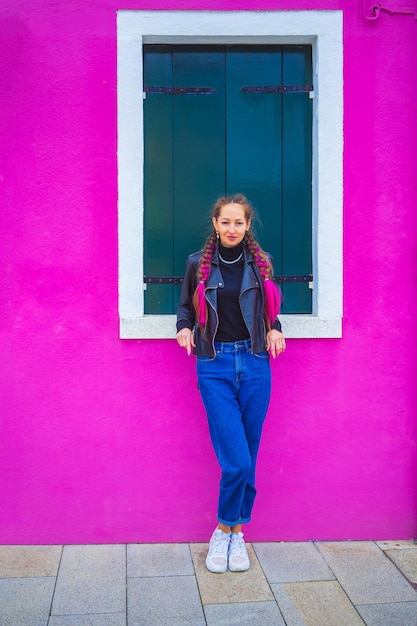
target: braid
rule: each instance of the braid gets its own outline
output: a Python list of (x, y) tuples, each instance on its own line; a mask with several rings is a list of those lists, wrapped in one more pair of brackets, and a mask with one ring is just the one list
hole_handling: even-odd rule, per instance
[(208, 277), (210, 270), (211, 262), (213, 258), (216, 246), (217, 237), (215, 231), (213, 230), (206, 242), (203, 248), (198, 270), (197, 275), (198, 279), (205, 283)]
[(272, 265), (267, 255), (261, 248), (251, 233), (248, 230), (245, 237), (245, 242), (247, 247), (249, 251), (252, 255), (259, 270), (264, 281), (271, 278), (273, 274)]
[(280, 310), (281, 298), (281, 293), (279, 289), (272, 280), (273, 274), (273, 268), (268, 256), (261, 248), (251, 233), (248, 230), (245, 237), (246, 246), (253, 257), (262, 277), (264, 290), (265, 302), (265, 320), (268, 328), (270, 328)]
[(205, 290), (205, 285), (209, 275), (211, 266), (211, 262), (213, 258), (216, 246), (216, 242), (217, 238), (216, 233), (213, 229), (213, 231), (208, 238), (202, 251), (202, 254), (197, 272), (197, 276), (199, 283), (193, 295), (193, 305), (195, 309), (200, 326), (204, 327), (207, 322), (207, 305), (204, 292)]

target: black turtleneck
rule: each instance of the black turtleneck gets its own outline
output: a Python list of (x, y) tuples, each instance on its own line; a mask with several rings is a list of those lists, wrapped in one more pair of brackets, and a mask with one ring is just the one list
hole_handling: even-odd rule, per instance
[[(215, 340), (225, 342), (233, 342), (250, 338), (248, 330), (242, 316), (239, 301), (240, 290), (243, 274), (244, 265), (243, 248), (243, 242), (234, 247), (224, 247), (219, 241), (219, 265), (223, 280), (223, 287), (217, 289), (217, 307), (219, 319), (219, 324)], [(238, 259), (234, 264), (229, 262)]]

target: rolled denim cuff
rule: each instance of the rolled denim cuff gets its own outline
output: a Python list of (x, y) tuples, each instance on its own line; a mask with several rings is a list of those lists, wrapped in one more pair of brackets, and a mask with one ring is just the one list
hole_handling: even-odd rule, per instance
[(251, 518), (252, 517), (245, 518), (241, 518), (234, 521), (230, 521), (226, 520), (223, 519), (218, 516), (217, 518), (218, 522), (227, 526), (233, 527), (240, 524), (246, 524), (250, 522)]

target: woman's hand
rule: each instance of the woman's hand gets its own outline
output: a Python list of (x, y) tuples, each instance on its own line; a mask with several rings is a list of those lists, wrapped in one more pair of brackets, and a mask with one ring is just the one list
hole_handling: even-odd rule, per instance
[(186, 349), (188, 355), (190, 355), (195, 345), (192, 332), (189, 328), (184, 328), (177, 333), (176, 337), (178, 344), (182, 347)]
[(267, 349), (270, 353), (271, 357), (275, 359), (276, 357), (286, 349), (286, 345), (284, 335), (279, 331), (275, 329), (271, 329), (266, 336), (267, 345)]

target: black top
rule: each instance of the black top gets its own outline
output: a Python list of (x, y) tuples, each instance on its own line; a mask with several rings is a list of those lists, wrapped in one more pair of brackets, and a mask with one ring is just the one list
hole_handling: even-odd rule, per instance
[(240, 307), (239, 300), (240, 289), (242, 280), (244, 263), (243, 254), (243, 242), (232, 248), (225, 248), (219, 241), (219, 265), (223, 280), (223, 286), (217, 290), (217, 297), (219, 324), (215, 338), (215, 340), (225, 342), (233, 342), (250, 338), (250, 335), (243, 318)]

